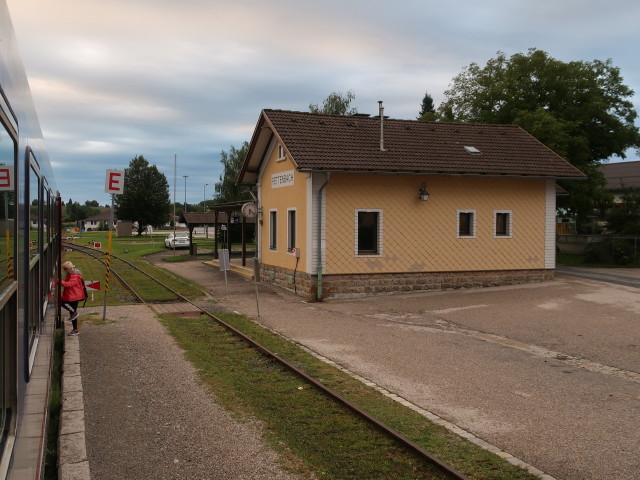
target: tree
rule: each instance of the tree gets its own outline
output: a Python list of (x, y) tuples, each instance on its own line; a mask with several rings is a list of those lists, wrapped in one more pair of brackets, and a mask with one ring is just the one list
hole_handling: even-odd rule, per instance
[(569, 193), (568, 199), (559, 201), (559, 206), (575, 216), (579, 231), (589, 223), (588, 218), (593, 215), (593, 201), (602, 196), (603, 178), (595, 173), (597, 165), (615, 155), (624, 158), (627, 149), (640, 146), (640, 133), (634, 122), (637, 114), (630, 99), (634, 92), (624, 84), (619, 70), (610, 60), (576, 61), (566, 63), (552, 58), (545, 51), (530, 49), (527, 54), (515, 54), (508, 58), (501, 51), (483, 67), (473, 63), (455, 77), (449, 89), (445, 93), (446, 98), (437, 111), (441, 120), (519, 125), (524, 129), (589, 176), (587, 183), (573, 182), (560, 182)]
[(432, 121), (437, 119), (437, 114), (434, 105), (433, 99), (429, 93), (425, 91), (425, 95), (422, 101), (421, 108), (418, 116), (418, 120), (425, 121)]
[(332, 92), (324, 101), (322, 107), (320, 107), (316, 104), (309, 104), (309, 110), (311, 113), (320, 114), (347, 115), (353, 115), (357, 113), (357, 108), (349, 108), (351, 103), (355, 99), (355, 95), (353, 91), (349, 90), (345, 95), (340, 92)]
[(221, 160), (224, 170), (222, 175), (220, 175), (220, 181), (215, 184), (215, 202), (222, 203), (252, 199), (250, 194), (242, 192), (245, 188), (236, 183), (244, 160), (248, 151), (249, 145), (246, 140), (238, 150), (232, 145), (228, 154), (223, 150), (221, 153)]
[(140, 236), (149, 225), (155, 228), (162, 226), (167, 222), (170, 209), (169, 185), (164, 174), (160, 173), (155, 165), (151, 165), (143, 156), (139, 155), (131, 160), (129, 167), (125, 170), (124, 193), (115, 196), (114, 205), (117, 218), (137, 222), (137, 231)]
[(65, 216), (64, 220), (74, 222), (80, 221), (92, 216), (98, 214), (100, 210), (86, 204), (85, 205), (81, 205), (77, 202), (74, 202), (70, 199), (65, 206)]

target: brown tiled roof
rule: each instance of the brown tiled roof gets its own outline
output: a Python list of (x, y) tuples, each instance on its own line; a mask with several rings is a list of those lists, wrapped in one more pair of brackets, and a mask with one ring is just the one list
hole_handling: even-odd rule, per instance
[(640, 161), (625, 161), (627, 162), (612, 163), (601, 165), (599, 168), (603, 174), (607, 182), (607, 189), (614, 190), (623, 190), (631, 187), (636, 188), (640, 188)]
[[(86, 218), (85, 221), (109, 221), (111, 218), (111, 209), (107, 209), (93, 216)], [(117, 220), (116, 216), (113, 220)]]
[(180, 217), (180, 221), (189, 224), (199, 225), (206, 224), (214, 224), (215, 220), (215, 214), (211, 212), (184, 212)]
[[(384, 118), (384, 151), (380, 150), (380, 117), (323, 115), (279, 110), (263, 110), (251, 142), (250, 149), (240, 176), (241, 181), (254, 181), (263, 153), (259, 150), (265, 146), (265, 127), (279, 137), (297, 168), (302, 171), (315, 170), (361, 172), (415, 173), (430, 175), (468, 175), (584, 178), (584, 174), (519, 127), (512, 125), (498, 125), (425, 122)], [(481, 153), (473, 155), (464, 147), (474, 147)]]

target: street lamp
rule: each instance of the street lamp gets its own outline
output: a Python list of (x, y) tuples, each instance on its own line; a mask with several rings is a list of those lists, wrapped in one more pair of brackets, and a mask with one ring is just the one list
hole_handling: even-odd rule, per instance
[[(209, 185), (205, 183), (203, 187), (203, 213), (206, 213), (206, 186)], [(208, 238), (208, 226), (205, 222), (203, 230), (204, 230), (205, 235), (205, 238), (209, 239)]]
[(183, 175), (183, 177), (185, 180), (185, 195), (184, 208), (184, 212), (187, 212), (186, 194), (186, 186), (188, 175)]
[(206, 212), (206, 186), (209, 185), (205, 183), (203, 187), (203, 212)]

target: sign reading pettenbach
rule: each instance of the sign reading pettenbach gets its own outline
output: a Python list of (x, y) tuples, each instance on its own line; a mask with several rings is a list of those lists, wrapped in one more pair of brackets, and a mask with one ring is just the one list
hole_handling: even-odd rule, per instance
[(277, 173), (272, 175), (272, 188), (278, 188), (283, 187), (290, 186), (294, 185), (294, 170), (290, 170), (283, 172)]

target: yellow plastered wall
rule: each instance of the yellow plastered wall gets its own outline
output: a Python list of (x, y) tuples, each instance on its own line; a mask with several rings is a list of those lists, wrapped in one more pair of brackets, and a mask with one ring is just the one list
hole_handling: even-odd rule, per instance
[[(307, 202), (306, 195), (308, 184), (308, 175), (295, 171), (295, 167), (288, 157), (283, 160), (278, 161), (278, 149), (276, 144), (261, 175), (261, 198), (262, 214), (260, 218), (261, 224), (261, 260), (263, 264), (272, 265), (293, 270), (297, 264), (297, 271), (304, 271), (307, 256), (310, 252), (306, 251), (307, 222), (306, 213)], [(288, 251), (288, 209), (296, 209), (296, 246), (301, 253), (298, 262), (295, 256)], [(270, 248), (271, 213), (272, 209), (277, 212), (276, 230), (277, 234), (276, 250)], [(292, 174), (293, 183), (289, 182)]]
[[(535, 179), (437, 177), (333, 174), (326, 189), (326, 274), (469, 271), (535, 269), (544, 269), (546, 180)], [(356, 252), (356, 209), (380, 209), (382, 213), (381, 255), (377, 257), (357, 257)], [(475, 238), (457, 238), (457, 209), (475, 210), (476, 224)], [(511, 238), (494, 238), (494, 210), (506, 210), (511, 212)], [(428, 201), (421, 201), (418, 197), (419, 188), (423, 180), (430, 194)]]

